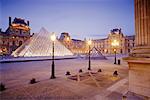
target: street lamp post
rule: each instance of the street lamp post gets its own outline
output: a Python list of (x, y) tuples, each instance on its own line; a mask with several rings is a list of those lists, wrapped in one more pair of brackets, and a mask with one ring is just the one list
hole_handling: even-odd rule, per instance
[(90, 58), (91, 52), (90, 54), (91, 50), (90, 51), (91, 47), (90, 47), (92, 43), (92, 41), (90, 40), (88, 40), (89, 52), (89, 63), (88, 70), (91, 70), (91, 56)]
[(115, 57), (114, 65), (115, 63), (116, 65), (116, 49), (114, 49)]
[(55, 76), (55, 70), (54, 57), (54, 51), (55, 53), (54, 49), (56, 37), (54, 33), (51, 35), (52, 45), (52, 60), (51, 73), (51, 79), (57, 78)]
[(119, 42), (117, 40), (113, 40), (111, 44), (115, 49), (113, 49), (115, 54), (114, 63), (115, 65), (116, 63), (116, 51), (117, 51), (116, 47), (119, 46)]

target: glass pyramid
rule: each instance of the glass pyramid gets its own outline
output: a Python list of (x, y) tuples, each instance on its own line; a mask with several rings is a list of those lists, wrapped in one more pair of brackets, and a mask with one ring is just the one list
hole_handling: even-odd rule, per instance
[[(52, 42), (50, 38), (50, 37), (52, 34), (48, 32), (45, 28), (41, 28), (39, 32), (39, 33), (33, 35), (33, 37), (28, 41), (27, 41), (21, 46), (12, 53), (12, 54), (14, 57), (21, 56), (27, 57), (42, 56), (51, 56), (52, 54)], [(55, 42), (55, 49), (54, 47), (55, 52), (54, 55), (57, 56), (62, 56), (73, 55), (73, 53), (68, 49), (60, 42), (56, 39)]]
[[(90, 55), (92, 60), (93, 59), (106, 59), (106, 57), (102, 55), (101, 51), (94, 47), (91, 49)], [(86, 59), (88, 59), (89, 55), (88, 53), (86, 56)]]

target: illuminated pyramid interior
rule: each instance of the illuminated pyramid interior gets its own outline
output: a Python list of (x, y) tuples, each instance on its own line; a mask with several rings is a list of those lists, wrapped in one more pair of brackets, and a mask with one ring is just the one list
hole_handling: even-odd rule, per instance
[[(26, 42), (11, 54), (16, 57), (19, 56), (30, 57), (34, 56), (32, 57), (37, 56), (51, 56), (52, 54), (52, 42), (50, 38), (51, 34), (51, 33), (48, 32), (45, 28), (41, 28), (39, 32), (40, 33), (38, 33), (34, 35), (33, 36), (30, 40)], [(60, 42), (56, 39), (55, 42), (55, 51), (54, 55), (57, 56), (62, 56), (73, 55), (73, 53), (68, 49)]]

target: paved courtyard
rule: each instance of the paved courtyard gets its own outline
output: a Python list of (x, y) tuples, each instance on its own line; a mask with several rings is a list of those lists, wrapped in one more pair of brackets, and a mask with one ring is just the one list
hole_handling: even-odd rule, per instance
[[(17, 99), (24, 100), (78, 100), (121, 100), (123, 95), (127, 95), (128, 89), (128, 68), (126, 63), (124, 62), (123, 61), (121, 65), (114, 65), (113, 62), (113, 58), (109, 57), (108, 60), (92, 60), (91, 66), (92, 70), (91, 72), (88, 72), (87, 67), (88, 69), (88, 60), (81, 59), (77, 59), (59, 60), (55, 61), (56, 79), (50, 79), (51, 71), (51, 61), (35, 61), (27, 62), (5, 63), (1, 63), (0, 68), (0, 82), (3, 82), (6, 86), (6, 90), (2, 92), (0, 92), (0, 98), (3, 100), (19, 100)], [(130, 94), (128, 95), (128, 100), (145, 100), (141, 97)], [(38, 82), (34, 84), (29, 84), (29, 83), (32, 78), (35, 78)], [(116, 69), (117, 70), (119, 75), (117, 77), (113, 77), (113, 73)], [(70, 76), (79, 76), (77, 77), (81, 80), (73, 80), (68, 77), (72, 77)], [(70, 71), (71, 75), (69, 76), (65, 75), (66, 71)], [(84, 71), (82, 73), (78, 73), (80, 68)], [(97, 72), (99, 68), (103, 71), (101, 72)]]

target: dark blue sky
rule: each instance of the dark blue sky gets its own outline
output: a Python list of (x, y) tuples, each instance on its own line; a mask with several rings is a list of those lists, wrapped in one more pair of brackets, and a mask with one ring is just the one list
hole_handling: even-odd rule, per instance
[(0, 26), (4, 32), (8, 26), (8, 17), (11, 16), (12, 18), (16, 17), (20, 17), (30, 21), (30, 25), (32, 29), (32, 32), (37, 32), (39, 31), (41, 27), (45, 27), (49, 32), (55, 32), (59, 35), (62, 32), (69, 32), (72, 37), (77, 38), (84, 39), (85, 37), (88, 38), (99, 38), (106, 37), (111, 29), (119, 27), (120, 28), (122, 28), (123, 33), (126, 35), (133, 35), (134, 33), (134, 5), (133, 0), (0, 0), (1, 5), (0, 6), (0, 20)]

